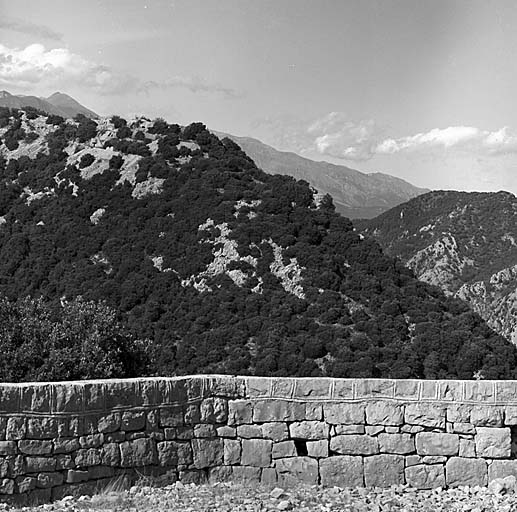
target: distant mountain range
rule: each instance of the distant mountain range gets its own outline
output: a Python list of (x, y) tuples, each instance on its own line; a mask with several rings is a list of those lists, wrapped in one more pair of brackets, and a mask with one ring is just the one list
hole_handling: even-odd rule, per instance
[(61, 116), (65, 118), (72, 118), (78, 114), (82, 114), (89, 118), (95, 119), (99, 117), (96, 113), (85, 107), (70, 96), (61, 92), (57, 92), (46, 98), (29, 95), (14, 95), (4, 90), (0, 92), (0, 106), (12, 108), (22, 108), (28, 106), (32, 107), (47, 113)]
[[(367, 174), (344, 166), (310, 160), (291, 152), (279, 151), (256, 139), (248, 137), (240, 137), (229, 134), (213, 132), (222, 137), (228, 137), (233, 140), (254, 160), (258, 167), (270, 174), (282, 174), (305, 180), (321, 193), (331, 195), (338, 212), (350, 218), (372, 218), (389, 209), (429, 190), (419, 188), (401, 179), (382, 173)], [(79, 113), (93, 119), (100, 117), (96, 113), (85, 107), (67, 94), (57, 92), (46, 98), (31, 96), (13, 95), (5, 91), (0, 91), (0, 106), (15, 108), (30, 106), (51, 114), (56, 114), (66, 118), (72, 118)]]
[(438, 286), (447, 294), (464, 300), (487, 321), (490, 326), (517, 345), (517, 197), (509, 192), (485, 193), (472, 193), (452, 191), (436, 191), (418, 197), (396, 207), (374, 219), (354, 223), (364, 234), (373, 237), (390, 255), (398, 257), (423, 281)]
[(290, 152), (279, 151), (254, 138), (237, 136), (221, 133), (222, 136), (227, 136), (233, 140), (254, 160), (258, 167), (271, 174), (278, 174), (289, 175), (308, 182), (320, 192), (329, 194), (333, 197), (334, 203), (338, 212), (352, 219), (363, 218), (372, 218), (389, 209), (412, 198), (429, 191), (428, 189), (418, 188), (403, 180), (387, 174), (379, 173), (366, 174), (345, 166), (311, 160)]
[[(106, 301), (141, 341), (140, 349), (148, 355), (150, 375), (206, 373), (309, 376), (420, 378), (514, 378), (517, 374), (517, 348), (488, 327), (466, 304), (419, 280), (397, 260), (384, 254), (377, 242), (358, 233), (352, 222), (335, 212), (331, 198), (315, 193), (306, 181), (262, 172), (232, 139), (215, 137), (201, 122), (185, 126), (141, 118), (126, 120), (116, 116), (94, 120), (83, 117), (74, 122), (32, 111), (0, 109), (0, 294), (15, 300), (29, 295), (55, 304), (81, 295), (85, 300)], [(2, 329), (2, 365), (17, 369), (26, 380), (48, 359), (36, 343), (30, 351), (16, 337), (6, 338)], [(31, 334), (31, 324), (25, 321), (26, 332)], [(69, 357), (84, 358), (84, 352)]]

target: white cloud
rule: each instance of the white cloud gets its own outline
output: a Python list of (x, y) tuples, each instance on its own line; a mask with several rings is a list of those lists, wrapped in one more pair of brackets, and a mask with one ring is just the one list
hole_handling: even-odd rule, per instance
[(235, 91), (217, 84), (211, 84), (197, 77), (185, 77), (177, 76), (165, 81), (149, 81), (145, 82), (134, 76), (122, 73), (110, 67), (89, 60), (64, 48), (46, 49), (42, 44), (36, 43), (30, 45), (23, 49), (12, 49), (0, 44), (0, 86), (7, 88), (11, 87), (24, 91), (35, 91), (54, 88), (63, 89), (72, 86), (78, 86), (89, 89), (99, 94), (122, 94), (132, 92), (146, 92), (154, 88), (168, 89), (175, 88), (186, 88), (192, 92), (210, 92), (222, 94), (229, 97), (238, 96)]
[(513, 153), (517, 153), (517, 134), (507, 126), (495, 131), (483, 130), (479, 128), (470, 126), (452, 126), (444, 128), (434, 128), (428, 131), (397, 138), (386, 137), (386, 129), (371, 120), (353, 121), (344, 114), (337, 112), (332, 112), (308, 124), (306, 131), (306, 136), (304, 143), (307, 150), (314, 150), (320, 154), (342, 159), (361, 161), (368, 160), (377, 155), (386, 155), (398, 153), (423, 152), (430, 154), (434, 151), (439, 151), (452, 153), (467, 152), (475, 154), (490, 156)]
[(381, 136), (383, 131), (373, 120), (364, 120), (357, 122), (353, 122), (342, 113), (338, 112), (332, 112), (327, 115), (315, 121), (308, 127), (307, 132), (312, 137), (315, 148), (319, 153), (339, 158), (350, 160), (364, 160), (372, 157), (374, 147)]

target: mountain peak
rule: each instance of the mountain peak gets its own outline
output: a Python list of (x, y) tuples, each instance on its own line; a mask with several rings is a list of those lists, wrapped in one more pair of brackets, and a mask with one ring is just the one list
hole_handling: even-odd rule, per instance
[(12, 96), (8, 91), (2, 90), (0, 92), (0, 98), (7, 98)]

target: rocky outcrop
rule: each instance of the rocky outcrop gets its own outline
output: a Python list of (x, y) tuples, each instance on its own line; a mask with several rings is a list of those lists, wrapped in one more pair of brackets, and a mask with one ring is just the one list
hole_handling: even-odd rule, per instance
[(420, 280), (438, 286), (447, 294), (463, 300), (487, 322), (489, 326), (517, 345), (517, 198), (508, 192), (488, 193), (469, 193), (446, 191), (437, 191), (421, 196), (395, 208), (375, 219), (359, 223), (361, 230), (366, 234), (375, 238), (388, 253), (401, 258)]

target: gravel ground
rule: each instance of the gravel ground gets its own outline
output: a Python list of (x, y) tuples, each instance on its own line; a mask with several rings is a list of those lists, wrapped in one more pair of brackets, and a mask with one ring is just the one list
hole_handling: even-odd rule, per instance
[[(15, 509), (30, 512), (68, 512), (107, 511), (148, 512), (154, 511), (195, 512), (237, 511), (241, 512), (278, 511), (283, 510), (321, 512), (339, 511), (368, 512), (403, 511), (409, 512), (422, 511), (517, 512), (517, 494), (500, 492), (496, 489), (477, 487), (420, 491), (404, 486), (394, 487), (387, 489), (354, 489), (324, 488), (313, 486), (302, 486), (289, 490), (278, 488), (273, 489), (258, 486), (248, 487), (242, 485), (222, 483), (209, 485), (200, 485), (176, 483), (165, 487), (134, 486), (128, 491), (108, 492), (93, 496), (67, 497), (51, 504)], [(10, 507), (0, 505), (0, 510), (6, 510)]]

